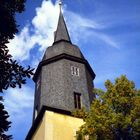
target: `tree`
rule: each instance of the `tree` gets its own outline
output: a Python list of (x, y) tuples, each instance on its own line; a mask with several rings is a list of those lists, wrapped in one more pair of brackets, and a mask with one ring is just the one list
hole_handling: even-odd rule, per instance
[(7, 132), (10, 126), (11, 122), (7, 120), (9, 117), (8, 113), (4, 108), (4, 106), (2, 102), (2, 98), (0, 95), (0, 140), (9, 140), (13, 137), (10, 135), (5, 134), (6, 130)]
[[(13, 60), (12, 55), (9, 54), (9, 50), (7, 46), (7, 43), (9, 43), (9, 40), (14, 38), (14, 36), (17, 32), (18, 34), (18, 26), (16, 22), (15, 15), (24, 11), (25, 5), (25, 1), (27, 0), (1, 0), (0, 3), (0, 92), (4, 92), (2, 91), (5, 90), (9, 87), (15, 88), (18, 85), (20, 89), (23, 83), (24, 84), (26, 83), (26, 79), (27, 77), (30, 78), (32, 74), (33, 76), (33, 70), (35, 69), (31, 69), (29, 65), (28, 68), (25, 68), (18, 63), (17, 62), (16, 60)], [(5, 109), (4, 111), (4, 106), (2, 102), (2, 96), (0, 96), (0, 140), (9, 140), (12, 138), (10, 134), (10, 136), (5, 134), (6, 130), (7, 132), (10, 125), (12, 123), (7, 120), (9, 116), (7, 111)]]
[(116, 78), (115, 83), (113, 83), (109, 80), (108, 79), (105, 83), (106, 91), (103, 91), (99, 89), (96, 89), (95, 91), (97, 95), (92, 104), (89, 112), (85, 113), (86, 115), (83, 116), (85, 123), (80, 129), (77, 133), (77, 138), (78, 140), (82, 139), (81, 140), (85, 138), (85, 135), (90, 140), (139, 140), (140, 138), (140, 90), (137, 90), (133, 81), (129, 81), (126, 77), (126, 76), (122, 75), (120, 78)]
[(15, 17), (16, 13), (20, 13), (24, 11), (25, 4), (25, 0), (1, 0), (0, 3), (0, 92), (3, 92), (3, 89), (7, 89), (9, 87), (15, 88), (18, 84), (19, 87), (21, 87), (21, 85), (26, 83), (26, 77), (29, 77), (29, 79), (32, 74), (33, 76), (33, 69), (29, 68), (31, 67), (25, 68), (18, 64), (16, 60), (13, 60), (12, 56), (9, 54), (9, 50), (7, 46), (6, 45), (9, 41), (9, 39), (13, 39), (15, 34), (18, 32), (18, 26), (16, 22)]

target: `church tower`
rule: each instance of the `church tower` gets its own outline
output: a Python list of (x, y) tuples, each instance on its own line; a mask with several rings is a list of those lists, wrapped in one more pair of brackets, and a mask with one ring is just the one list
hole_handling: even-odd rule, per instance
[[(66, 25), (61, 9), (60, 12), (57, 28), (54, 36), (54, 40), (53, 45), (47, 48), (42, 60), (39, 64), (35, 73), (33, 79), (35, 83), (35, 98), (34, 103), (33, 122), (32, 126), (25, 140), (64, 140), (62, 139), (69, 140), (75, 140), (74, 131), (76, 131), (80, 125), (84, 124), (83, 123), (82, 119), (76, 118), (71, 116), (71, 112), (76, 109), (81, 109), (81, 107), (85, 107), (88, 111), (89, 109), (94, 97), (93, 89), (94, 85), (93, 86), (93, 81), (95, 77), (95, 74), (88, 62), (84, 57), (77, 45), (72, 44)], [(65, 132), (58, 132), (58, 129), (67, 129), (66, 135)], [(64, 138), (70, 134), (69, 138)], [(65, 123), (64, 128), (62, 127)], [(47, 132), (48, 129), (48, 134)]]

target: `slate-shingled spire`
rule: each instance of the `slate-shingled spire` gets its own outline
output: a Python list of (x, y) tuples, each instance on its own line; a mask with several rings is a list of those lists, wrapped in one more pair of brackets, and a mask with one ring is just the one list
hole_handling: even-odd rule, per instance
[(49, 108), (54, 108), (57, 110), (61, 109), (65, 111), (70, 111), (70, 112), (77, 108), (79, 105), (79, 109), (82, 106), (86, 108), (88, 110), (94, 98), (93, 87), (93, 81), (95, 77), (95, 74), (88, 62), (84, 57), (82, 53), (78, 47), (70, 42), (70, 39), (62, 13), (60, 10), (59, 20), (54, 42), (51, 47), (47, 47), (46, 51), (42, 60), (39, 64), (34, 76), (33, 79), (35, 82), (35, 94), (34, 111), (34, 115), (33, 120), (35, 120), (36, 116), (41, 110), (44, 106), (51, 107)]
[(70, 37), (67, 29), (65, 21), (63, 15), (61, 11), (61, 10), (60, 8), (60, 13), (58, 22), (57, 29), (55, 33), (54, 39), (54, 43), (55, 43), (62, 40), (65, 41), (72, 43), (71, 42)]

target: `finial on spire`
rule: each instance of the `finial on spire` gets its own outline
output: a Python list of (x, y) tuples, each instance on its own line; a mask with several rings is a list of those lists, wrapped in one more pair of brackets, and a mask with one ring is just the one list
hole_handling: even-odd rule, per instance
[(62, 0), (59, 0), (59, 4), (60, 10), (61, 11), (62, 4)]

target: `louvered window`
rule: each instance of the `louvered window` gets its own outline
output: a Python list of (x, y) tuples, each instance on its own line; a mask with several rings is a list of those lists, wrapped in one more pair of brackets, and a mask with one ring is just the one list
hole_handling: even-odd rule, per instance
[(74, 66), (71, 66), (71, 73), (72, 75), (79, 76), (79, 68)]

